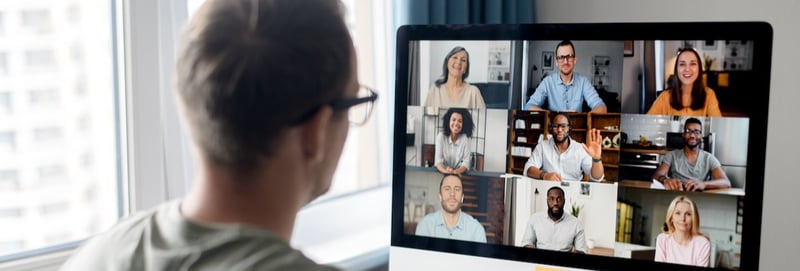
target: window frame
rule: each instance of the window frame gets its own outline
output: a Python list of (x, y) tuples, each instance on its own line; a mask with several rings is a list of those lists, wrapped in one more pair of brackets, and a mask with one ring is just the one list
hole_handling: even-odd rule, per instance
[[(177, 41), (188, 17), (187, 0), (110, 0), (111, 4), (115, 96), (117, 102), (118, 174), (118, 212), (121, 219), (134, 212), (149, 209), (159, 204), (185, 195), (196, 175), (191, 145), (187, 131), (180, 120), (174, 93), (174, 75)], [(384, 67), (386, 63), (393, 63), (389, 39), (393, 38), (391, 4), (380, 2), (370, 4), (370, 12), (361, 14), (373, 21), (384, 22), (370, 32), (372, 59), (370, 66), (383, 68), (371, 75), (372, 85), (382, 93), (372, 119), (379, 148), (377, 186), (340, 194), (313, 202), (300, 211), (291, 244), (316, 255), (326, 255), (326, 249), (334, 248), (349, 236), (358, 236), (360, 241), (369, 240), (370, 246), (360, 248), (355, 242), (348, 247), (355, 248), (349, 254), (336, 253), (337, 257), (315, 258), (318, 262), (347, 267), (385, 263), (388, 258), (390, 209), (391, 147), (393, 100), (392, 70)], [(85, 239), (56, 246), (23, 252), (17, 257), (0, 262), (0, 270), (57, 270)], [(322, 223), (336, 230), (334, 234), (320, 236), (314, 228)], [(334, 217), (351, 214), (350, 210), (359, 210), (360, 216), (346, 219), (330, 219)]]

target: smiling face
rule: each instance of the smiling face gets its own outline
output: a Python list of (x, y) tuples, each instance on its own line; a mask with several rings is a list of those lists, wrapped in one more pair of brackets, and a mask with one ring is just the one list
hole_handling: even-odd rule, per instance
[(449, 214), (455, 214), (459, 212), (462, 205), (463, 198), (462, 183), (460, 178), (454, 175), (449, 175), (443, 179), (442, 184), (440, 188), (440, 197), (442, 209), (445, 212)]
[(454, 76), (452, 77), (463, 79), (463, 76), (467, 70), (468, 64), (468, 57), (466, 52), (462, 50), (452, 55), (448, 60), (448, 64), (447, 64), (449, 76)]
[[(574, 49), (569, 45), (562, 45), (557, 48), (556, 54), (557, 58), (556, 60), (560, 71), (562, 75), (567, 76), (571, 75), (577, 62), (577, 58), (575, 55)], [(562, 60), (558, 60), (564, 56), (571, 56)]]
[(452, 113), (450, 118), (449, 127), (451, 131), (451, 135), (457, 135), (461, 133), (462, 132), (463, 122), (463, 116), (459, 113)]
[(692, 231), (694, 216), (692, 208), (689, 203), (685, 202), (680, 202), (676, 204), (673, 214), (672, 213), (671, 222), (675, 231), (678, 231), (686, 233), (691, 233)]
[(569, 122), (566, 116), (562, 115), (557, 115), (553, 120), (551, 124), (551, 133), (554, 139), (554, 143), (560, 144), (564, 142), (568, 139), (569, 135)]
[(687, 50), (680, 53), (676, 61), (676, 69), (675, 74), (679, 79), (682, 85), (687, 86), (691, 86), (698, 79), (700, 66), (700, 61), (693, 51)]
[(563, 215), (563, 208), (565, 204), (564, 194), (561, 190), (557, 189), (548, 190), (547, 197), (548, 215), (555, 220), (560, 219)]
[(698, 147), (702, 140), (702, 125), (695, 123), (688, 123), (684, 125), (684, 130), (683, 137), (685, 146), (691, 149), (694, 149)]

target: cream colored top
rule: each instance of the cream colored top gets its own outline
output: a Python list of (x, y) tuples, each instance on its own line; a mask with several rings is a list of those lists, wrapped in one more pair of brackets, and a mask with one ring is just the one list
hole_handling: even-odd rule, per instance
[(451, 99), (448, 94), (443, 85), (440, 87), (436, 87), (436, 84), (432, 85), (428, 93), (425, 103), (425, 107), (446, 107), (475, 108), (484, 109), (486, 106), (479, 89), (473, 85), (465, 83), (464, 89), (456, 99)]
[(647, 114), (654, 115), (668, 115), (691, 116), (700, 116), (721, 117), (722, 114), (719, 108), (719, 104), (714, 91), (710, 88), (706, 87), (706, 99), (704, 107), (698, 110), (694, 110), (690, 107), (685, 107), (682, 109), (678, 110), (671, 107), (670, 102), (671, 90), (666, 90), (657, 97)]

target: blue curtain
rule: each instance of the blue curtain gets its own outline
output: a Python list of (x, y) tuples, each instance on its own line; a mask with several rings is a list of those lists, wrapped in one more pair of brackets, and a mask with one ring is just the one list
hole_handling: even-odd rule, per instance
[(535, 6), (533, 0), (395, 0), (395, 16), (398, 25), (415, 24), (502, 24), (525, 23), (534, 23)]

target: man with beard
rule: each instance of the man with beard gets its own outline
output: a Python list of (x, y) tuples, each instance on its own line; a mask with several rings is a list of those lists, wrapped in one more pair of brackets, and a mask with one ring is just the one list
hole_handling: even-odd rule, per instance
[[(702, 123), (696, 118), (690, 118), (685, 121), (683, 134), (684, 148), (671, 151), (664, 156), (661, 163), (654, 174), (653, 179), (663, 183), (664, 187), (669, 190), (696, 191), (701, 191), (706, 189), (729, 188), (731, 184), (725, 173), (722, 169), (719, 160), (710, 153), (703, 150), (700, 147), (703, 135), (702, 130)], [(710, 174), (711, 178), (707, 178)]]
[(551, 74), (543, 79), (525, 106), (529, 110), (544, 110), (542, 107), (547, 100), (549, 111), (559, 111), (582, 112), (583, 103), (586, 102), (592, 112), (599, 113), (606, 113), (607, 107), (596, 91), (590, 79), (573, 71), (578, 61), (575, 51), (574, 45), (568, 40), (564, 40), (556, 46), (556, 60), (559, 71)]
[(601, 181), (604, 176), (604, 170), (602, 162), (602, 151), (600, 130), (591, 129), (587, 143), (583, 144), (573, 140), (569, 136), (571, 129), (571, 121), (568, 115), (564, 113), (556, 113), (551, 120), (549, 139), (537, 145), (525, 165), (524, 171), (529, 177), (542, 180), (563, 181), (580, 181), (584, 173), (594, 181)]
[(564, 192), (559, 186), (554, 186), (547, 190), (547, 204), (548, 208), (547, 212), (541, 212), (531, 215), (523, 237), (522, 244), (526, 247), (578, 253), (588, 253), (588, 248), (585, 239), (583, 224), (575, 217), (570, 214), (564, 212), (565, 198)]
[(420, 220), (416, 229), (416, 235), (452, 239), (486, 243), (486, 235), (483, 226), (473, 217), (461, 211), (462, 203), (464, 199), (462, 181), (458, 175), (449, 174), (444, 176), (440, 183), (440, 191), (439, 195), (441, 202), (442, 210), (427, 215)]

